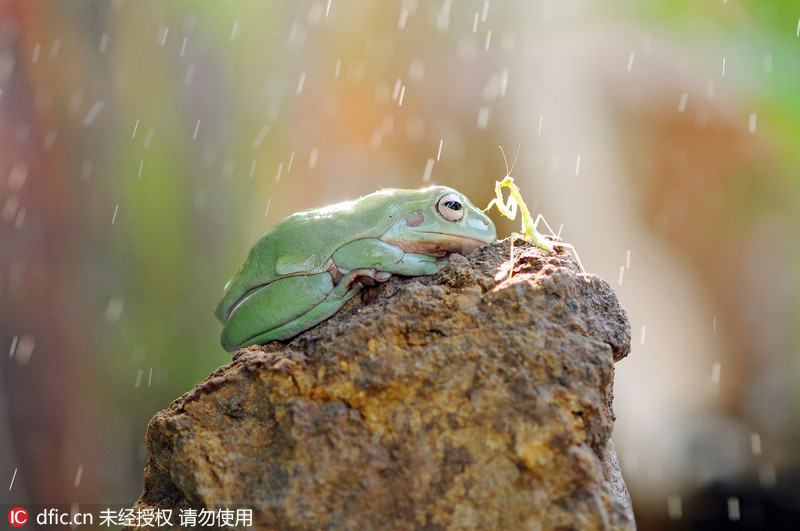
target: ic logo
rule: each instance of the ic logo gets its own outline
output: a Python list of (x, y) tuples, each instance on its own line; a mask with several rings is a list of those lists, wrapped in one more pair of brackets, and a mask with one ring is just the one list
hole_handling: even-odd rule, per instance
[(28, 515), (26, 510), (17, 506), (16, 508), (11, 509), (8, 515), (8, 519), (11, 525), (15, 527), (22, 527), (27, 523), (28, 519)]

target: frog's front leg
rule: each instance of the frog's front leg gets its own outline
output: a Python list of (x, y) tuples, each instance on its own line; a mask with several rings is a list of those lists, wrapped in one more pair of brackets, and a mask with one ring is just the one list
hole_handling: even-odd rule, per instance
[(448, 258), (418, 253), (408, 253), (398, 246), (376, 239), (364, 239), (351, 242), (338, 249), (333, 255), (333, 261), (339, 270), (348, 271), (359, 268), (371, 268), (381, 272), (409, 276), (429, 275), (437, 272), (448, 263)]

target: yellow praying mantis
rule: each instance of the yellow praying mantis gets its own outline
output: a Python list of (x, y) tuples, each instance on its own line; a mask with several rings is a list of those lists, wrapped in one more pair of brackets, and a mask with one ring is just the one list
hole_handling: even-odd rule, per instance
[[(513, 258), (514, 242), (516, 238), (520, 238), (551, 254), (556, 254), (559, 247), (569, 250), (580, 268), (581, 272), (585, 272), (575, 247), (568, 243), (560, 241), (541, 213), (534, 220), (526, 204), (522, 198), (520, 190), (511, 175), (519, 153), (519, 148), (510, 169), (502, 146), (500, 146), (507, 172), (504, 180), (496, 181), (495, 188), (496, 196), (483, 211), (487, 211), (494, 205), (501, 214), (511, 220), (515, 220), (518, 208), (521, 213), (522, 233), (513, 233), (510, 246), (511, 257), (508, 278), (513, 274)], [(538, 225), (540, 221), (544, 223), (550, 233), (556, 240), (547, 237), (538, 231)], [(504, 187), (509, 189), (509, 198), (504, 201), (503, 192)]]

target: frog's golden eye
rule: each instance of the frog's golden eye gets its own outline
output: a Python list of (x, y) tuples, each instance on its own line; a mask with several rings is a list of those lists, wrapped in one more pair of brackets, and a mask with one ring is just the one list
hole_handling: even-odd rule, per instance
[(438, 202), (436, 207), (439, 214), (447, 221), (460, 221), (464, 216), (464, 209), (462, 200), (459, 195), (452, 193), (448, 193), (441, 197)]

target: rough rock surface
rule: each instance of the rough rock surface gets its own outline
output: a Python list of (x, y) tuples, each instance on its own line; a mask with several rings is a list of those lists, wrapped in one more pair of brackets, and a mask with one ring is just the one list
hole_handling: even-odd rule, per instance
[(253, 526), (264, 529), (634, 529), (631, 505), (610, 440), (614, 418), (612, 407), (613, 364), (629, 354), (631, 326), (610, 285), (594, 275), (582, 274), (567, 255), (549, 256), (530, 246), (515, 247), (514, 276), (495, 281), (498, 272), (508, 271), (509, 240), (484, 246), (466, 258), (456, 255), (440, 273), (428, 277), (398, 278), (364, 291), (334, 317), (284, 345), (278, 343), (238, 350), (233, 360), (151, 419), (147, 434), (149, 456), (143, 493), (135, 508), (224, 508), (253, 507)]

